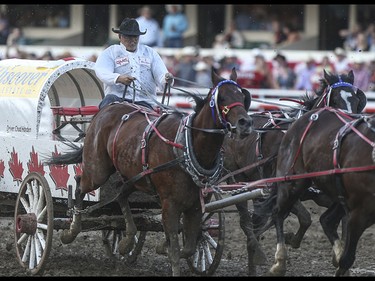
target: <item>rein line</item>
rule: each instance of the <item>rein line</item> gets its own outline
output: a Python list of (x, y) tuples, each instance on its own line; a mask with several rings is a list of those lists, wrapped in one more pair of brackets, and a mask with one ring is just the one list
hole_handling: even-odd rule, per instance
[(196, 130), (201, 131), (208, 133), (214, 133), (226, 135), (228, 133), (228, 129), (224, 128), (226, 129), (209, 129), (194, 127), (186, 124), (185, 127), (187, 127), (187, 128)]

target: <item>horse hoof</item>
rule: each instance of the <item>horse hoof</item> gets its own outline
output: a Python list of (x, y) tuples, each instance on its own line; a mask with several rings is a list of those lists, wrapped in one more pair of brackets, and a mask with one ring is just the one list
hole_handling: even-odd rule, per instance
[(124, 256), (129, 254), (134, 248), (134, 239), (130, 239), (124, 238), (119, 242), (119, 251), (120, 255)]
[(64, 229), (60, 236), (60, 239), (63, 244), (68, 244), (74, 241), (74, 240), (78, 234), (78, 233), (76, 234), (69, 230), (65, 229), (65, 231)]
[(275, 265), (274, 264), (265, 276), (285, 276), (286, 272), (286, 269), (283, 269), (278, 266)]
[(261, 246), (257, 246), (255, 249), (253, 259), (253, 263), (256, 265), (265, 265), (267, 262), (267, 258), (265, 254), (260, 247)]

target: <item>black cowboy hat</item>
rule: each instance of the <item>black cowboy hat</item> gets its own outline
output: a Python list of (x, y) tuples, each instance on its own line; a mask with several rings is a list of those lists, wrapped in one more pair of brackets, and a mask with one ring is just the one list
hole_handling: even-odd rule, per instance
[(147, 31), (147, 29), (143, 32), (140, 31), (138, 22), (135, 19), (131, 18), (125, 18), (122, 22), (118, 29), (112, 28), (112, 31), (115, 33), (119, 33), (126, 36), (137, 36), (145, 34)]

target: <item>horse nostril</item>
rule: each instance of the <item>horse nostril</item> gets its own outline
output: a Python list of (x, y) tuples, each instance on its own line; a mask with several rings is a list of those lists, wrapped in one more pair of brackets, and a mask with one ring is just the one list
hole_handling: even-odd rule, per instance
[(248, 128), (249, 127), (253, 126), (253, 122), (252, 118), (241, 118), (238, 122), (239, 126)]

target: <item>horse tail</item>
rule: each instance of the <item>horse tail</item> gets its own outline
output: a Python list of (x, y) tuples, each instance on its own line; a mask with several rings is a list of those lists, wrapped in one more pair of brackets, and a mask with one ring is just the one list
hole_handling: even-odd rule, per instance
[(44, 161), (44, 164), (49, 165), (65, 165), (82, 163), (83, 146), (75, 146), (70, 145), (70, 147), (74, 149), (73, 150), (62, 154), (55, 155), (48, 159)]

